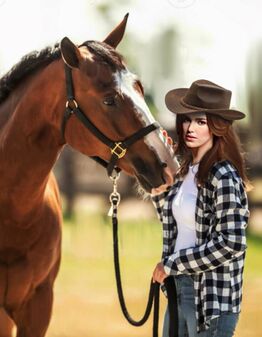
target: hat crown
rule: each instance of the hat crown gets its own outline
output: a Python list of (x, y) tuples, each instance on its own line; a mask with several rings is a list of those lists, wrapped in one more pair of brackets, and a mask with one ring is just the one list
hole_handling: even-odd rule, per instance
[(184, 96), (183, 101), (186, 105), (189, 105), (198, 109), (200, 108), (205, 109), (229, 109), (231, 97), (231, 91), (228, 90), (212, 82), (205, 80), (198, 80), (193, 82), (188, 91), (186, 95)]
[(173, 89), (169, 91), (166, 95), (165, 100), (167, 108), (171, 111), (177, 114), (184, 114), (202, 111), (206, 113), (215, 115), (230, 121), (238, 119), (241, 119), (245, 117), (244, 113), (234, 109), (230, 109), (231, 91), (224, 88), (210, 81), (201, 79), (193, 82), (190, 88), (183, 88)]

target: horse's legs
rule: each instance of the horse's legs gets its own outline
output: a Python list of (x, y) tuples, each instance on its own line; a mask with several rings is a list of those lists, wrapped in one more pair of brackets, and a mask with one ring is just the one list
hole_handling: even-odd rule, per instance
[(14, 327), (14, 323), (12, 321), (8, 316), (3, 308), (0, 308), (0, 337), (12, 337), (12, 332)]
[(53, 297), (52, 282), (46, 282), (37, 288), (36, 289), (34, 295), (30, 299), (30, 300), (23, 305), (20, 309), (13, 313), (14, 320), (16, 324), (17, 328), (17, 337), (44, 337), (48, 327), (50, 321), (52, 308)]

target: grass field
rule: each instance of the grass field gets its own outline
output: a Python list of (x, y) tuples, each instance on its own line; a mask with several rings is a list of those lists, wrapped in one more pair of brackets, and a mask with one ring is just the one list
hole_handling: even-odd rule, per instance
[[(113, 265), (112, 238), (110, 219), (96, 212), (96, 206), (85, 210), (81, 206), (77, 211), (73, 224), (65, 221), (63, 232), (63, 257), (60, 271), (55, 288), (55, 300), (52, 320), (48, 332), (47, 337), (129, 337), (133, 336), (142, 337), (151, 337), (152, 319), (144, 326), (139, 328), (130, 326), (124, 319), (120, 311), (116, 290)], [(119, 220), (120, 224), (119, 235), (123, 285), (126, 296), (128, 307), (133, 316), (137, 318), (141, 316), (145, 306), (152, 270), (160, 258), (161, 246), (161, 226), (154, 217), (146, 221), (142, 215), (135, 219), (129, 220)], [(262, 239), (250, 236), (248, 240), (248, 247), (246, 265), (244, 277), (244, 294), (242, 312), (235, 336), (240, 337), (258, 337), (262, 336), (262, 250)], [(161, 294), (160, 330), (161, 330), (163, 313), (165, 308), (165, 300)], [(136, 205), (130, 211), (136, 214)]]

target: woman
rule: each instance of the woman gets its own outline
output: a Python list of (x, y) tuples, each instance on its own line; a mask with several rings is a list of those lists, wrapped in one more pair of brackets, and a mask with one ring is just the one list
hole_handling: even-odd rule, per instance
[[(245, 230), (249, 215), (246, 192), (248, 182), (241, 153), (239, 140), (232, 127), (232, 121), (246, 116), (241, 112), (230, 109), (231, 92), (207, 80), (194, 81), (189, 89), (174, 89), (167, 93), (166, 102), (167, 108), (176, 114), (176, 130), (178, 138), (175, 152), (182, 163), (173, 186), (162, 186), (152, 191), (152, 199), (163, 226), (163, 259), (157, 265), (153, 273), (153, 280), (162, 283), (167, 276), (174, 277), (177, 290), (177, 301), (179, 316), (179, 337), (187, 336), (192, 337), (232, 337), (239, 317), (242, 295), (242, 279), (246, 246)], [(168, 337), (169, 315), (168, 310), (164, 320), (163, 337)]]

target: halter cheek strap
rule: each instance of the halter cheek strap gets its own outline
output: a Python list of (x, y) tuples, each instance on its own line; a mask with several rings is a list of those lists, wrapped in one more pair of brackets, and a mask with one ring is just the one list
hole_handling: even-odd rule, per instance
[(77, 101), (75, 100), (71, 68), (66, 65), (65, 66), (66, 85), (67, 95), (67, 99), (65, 112), (61, 127), (63, 141), (65, 142), (65, 130), (67, 122), (73, 114), (78, 118), (85, 127), (103, 143), (110, 148), (111, 152), (111, 157), (109, 163), (99, 157), (90, 157), (106, 168), (109, 176), (113, 176), (112, 175), (115, 169), (118, 173), (121, 169), (116, 166), (118, 159), (123, 158), (127, 151), (128, 147), (151, 132), (159, 128), (159, 124), (156, 122), (145, 127), (139, 130), (129, 137), (121, 141), (113, 141), (103, 134), (90, 120), (81, 110), (78, 105)]

